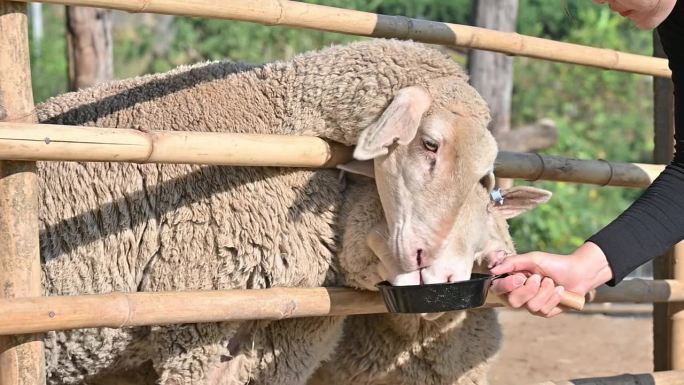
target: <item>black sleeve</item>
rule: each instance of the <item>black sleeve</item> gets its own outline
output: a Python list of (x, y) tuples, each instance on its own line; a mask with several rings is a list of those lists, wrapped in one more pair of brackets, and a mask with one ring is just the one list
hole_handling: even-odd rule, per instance
[(669, 61), (669, 65), (673, 73), (675, 108), (675, 154), (673, 160), (638, 200), (633, 203), (629, 208), (610, 224), (589, 239), (600, 247), (606, 255), (614, 277), (608, 284), (613, 286), (620, 282), (624, 277), (636, 268), (663, 253), (684, 238), (684, 97), (682, 93), (684, 89), (684, 0), (679, 0), (668, 18), (658, 28), (658, 33)]

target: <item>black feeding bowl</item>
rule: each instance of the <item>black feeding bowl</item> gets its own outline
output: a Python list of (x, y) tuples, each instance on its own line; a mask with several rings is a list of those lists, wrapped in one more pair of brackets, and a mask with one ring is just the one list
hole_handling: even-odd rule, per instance
[(486, 274), (472, 273), (470, 280), (451, 283), (431, 284), (403, 286), (393, 286), (387, 281), (382, 282), (377, 285), (384, 299), (387, 309), (393, 313), (426, 313), (441, 312), (473, 308), (481, 306), (485, 303), (487, 293), (493, 279), (499, 277)]

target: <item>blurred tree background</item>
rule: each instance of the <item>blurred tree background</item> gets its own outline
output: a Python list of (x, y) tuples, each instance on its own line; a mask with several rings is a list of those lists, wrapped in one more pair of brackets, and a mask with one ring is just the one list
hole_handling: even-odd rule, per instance
[[(652, 79), (648, 77), (516, 57), (514, 61), (514, 89), (512, 103), (512, 126), (516, 127), (546, 117), (555, 120), (561, 135), (558, 144), (544, 153), (581, 158), (636, 162), (650, 162), (652, 158)], [(263, 26), (249, 23), (153, 15), (132, 15), (116, 12), (114, 16), (114, 69), (117, 79), (168, 70), (176, 66), (200, 61), (225, 59), (257, 63), (290, 58), (300, 52), (362, 38), (337, 34)], [(512, 220), (511, 227), (519, 251), (539, 249), (555, 252), (569, 252), (620, 213), (640, 194), (639, 190), (608, 187), (604, 188), (564, 183), (534, 183), (555, 193), (552, 201), (530, 214)], [(519, 0), (518, 31), (523, 34), (650, 55), (652, 51), (651, 33), (637, 30), (628, 21), (589, 1), (565, 1)], [(67, 90), (63, 7), (46, 5), (42, 9), (42, 36), (32, 36), (32, 65), (34, 94), (37, 103)], [(466, 24), (471, 24), (472, 0), (316, 0), (309, 2), (374, 12)], [(465, 50), (441, 48), (465, 64)]]

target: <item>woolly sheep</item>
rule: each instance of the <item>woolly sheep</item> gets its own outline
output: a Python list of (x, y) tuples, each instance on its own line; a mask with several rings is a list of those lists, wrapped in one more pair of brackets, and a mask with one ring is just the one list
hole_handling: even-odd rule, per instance
[[(486, 246), (487, 236), (465, 244), (464, 237), (445, 225), (473, 196), (466, 187), (488, 179), (497, 148), (485, 128), (488, 116), (485, 104), (469, 85), (459, 66), (438, 52), (408, 41), (375, 40), (298, 56), (290, 62), (257, 66), (220, 62), (183, 67), (167, 73), (114, 82), (54, 98), (37, 108), (42, 123), (148, 129), (314, 135), (348, 145), (359, 143), (356, 159), (374, 159), (378, 187), (370, 180), (342, 183), (333, 170), (101, 163), (38, 163), (41, 180), (41, 249), (44, 295), (69, 295), (118, 291), (157, 291), (311, 286), (347, 284), (368, 289), (383, 277), (403, 284), (427, 272), (430, 279), (447, 280), (469, 275), (475, 253)], [(259, 321), (52, 332), (46, 335), (46, 364), (49, 383), (97, 382), (119, 373), (152, 365), (163, 384), (209, 383), (304, 384), (323, 359), (329, 358), (342, 334), (343, 318), (337, 317), (274, 321)], [(392, 196), (399, 180), (408, 186), (415, 179), (399, 179), (415, 157), (412, 149), (427, 146), (420, 135), (425, 129), (447, 129), (452, 115), (465, 118), (475, 133), (472, 138), (489, 145), (473, 149), (452, 164), (469, 171), (454, 186), (443, 183), (424, 190), (412, 184), (413, 199), (441, 188), (442, 198), (406, 209), (406, 196)], [(368, 233), (382, 231), (389, 251), (398, 258), (377, 258), (365, 243)], [(418, 217), (414, 222), (382, 215), (394, 212)], [(458, 259), (443, 263), (458, 245), (465, 247)], [(425, 216), (420, 212), (438, 206), (453, 209)], [(399, 222), (411, 229), (408, 233), (393, 232)], [(353, 162), (343, 168), (358, 173), (359, 164)], [(459, 269), (444, 275), (441, 270), (454, 264)], [(480, 187), (476, 197), (486, 196), (487, 191)], [(444, 189), (455, 192), (444, 199)], [(454, 173), (440, 177), (452, 181)]]
[[(343, 384), (402, 385), (422, 384), (427, 385), (452, 384), (457, 385), (488, 384), (488, 369), (495, 361), (499, 347), (501, 332), (494, 309), (486, 308), (427, 315), (393, 314), (367, 315), (348, 317), (345, 322), (343, 335), (332, 357), (315, 372), (308, 385), (339, 385)], [(503, 200), (501, 204), (482, 199), (479, 205), (472, 201), (459, 216), (458, 227), (467, 230), (466, 224), (486, 223), (486, 239), (476, 254), (475, 268), (480, 272), (486, 272), (485, 267), (490, 262), (485, 259), (490, 250), (501, 250), (511, 254), (515, 251), (506, 220), (533, 208), (549, 199), (550, 192), (530, 187), (513, 187), (502, 192)], [(382, 241), (371, 236), (368, 242), (372, 249), (379, 254), (388, 253)], [(343, 252), (342, 257), (349, 257), (349, 264), (364, 263)], [(381, 220), (382, 212), (370, 209), (371, 215)], [(472, 234), (465, 234), (465, 238), (478, 239)], [(371, 207), (358, 207), (351, 210), (363, 210)], [(372, 223), (373, 220), (366, 219), (361, 223)], [(361, 214), (353, 211), (348, 215), (353, 216)], [(483, 205), (487, 207), (486, 214), (481, 210)]]

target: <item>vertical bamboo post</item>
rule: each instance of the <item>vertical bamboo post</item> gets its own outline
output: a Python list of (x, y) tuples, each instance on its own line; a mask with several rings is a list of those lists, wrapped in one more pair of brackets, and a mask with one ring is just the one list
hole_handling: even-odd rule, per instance
[[(34, 162), (17, 162), (5, 161), (0, 163), (0, 298), (35, 296), (41, 295), (38, 231), (38, 192)], [(0, 0), (0, 120), (24, 122), (33, 122), (33, 99), (31, 87), (26, 4)], [(32, 385), (45, 384), (43, 343), (40, 335), (0, 336), (0, 385)]]
[[(670, 356), (672, 370), (684, 370), (684, 304), (680, 302), (673, 303), (668, 303), (668, 315), (671, 325)], [(671, 261), (672, 265), (673, 279), (684, 282), (684, 242), (680, 242), (674, 247), (673, 254)]]
[[(684, 305), (676, 303), (669, 304), (654, 304), (653, 319), (654, 359), (654, 370), (659, 371), (678, 369), (684, 369)], [(666, 164), (671, 161), (674, 150), (674, 142), (673, 85), (670, 79), (654, 78), (654, 111), (655, 137), (654, 160), (659, 163)], [(681, 242), (664, 255), (654, 260), (654, 279), (673, 279), (684, 280), (684, 242)], [(665, 57), (658, 35), (654, 31), (654, 56)]]

